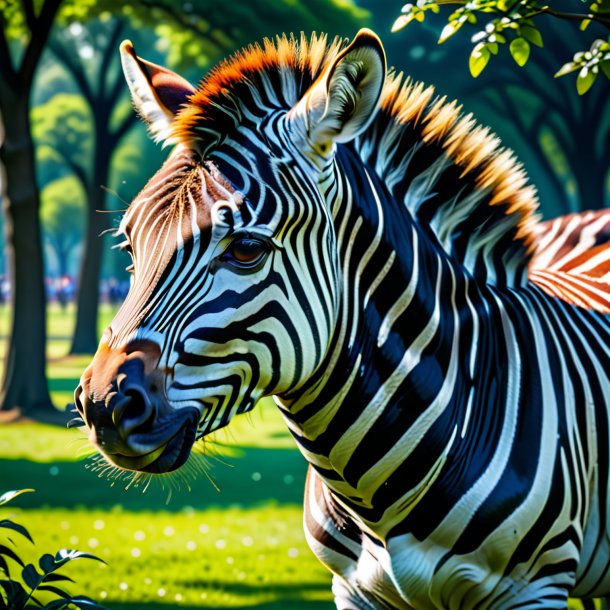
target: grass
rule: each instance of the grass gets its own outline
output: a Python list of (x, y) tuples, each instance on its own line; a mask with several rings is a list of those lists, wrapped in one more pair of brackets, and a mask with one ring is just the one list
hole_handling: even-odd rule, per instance
[[(30, 529), (37, 546), (27, 545), (28, 558), (34, 562), (41, 553), (71, 548), (92, 552), (106, 561), (106, 565), (80, 559), (65, 570), (77, 581), (72, 590), (90, 595), (111, 609), (124, 610), (183, 608), (332, 610), (329, 574), (307, 548), (302, 529), (302, 497), (306, 467), (272, 402), (264, 402), (253, 413), (235, 419), (230, 428), (217, 434), (194, 459), (191, 471), (153, 479), (148, 485), (106, 472), (91, 451), (83, 432), (32, 423), (23, 423), (0, 426), (0, 493), (9, 489), (34, 488), (37, 492), (21, 496), (0, 513), (0, 519), (18, 510), (16, 519)], [(90, 357), (66, 357), (74, 318), (74, 310), (49, 310), (48, 372), (53, 400), (58, 406), (67, 404)], [(8, 321), (6, 310), (0, 307), (0, 336), (7, 335)], [(102, 310), (103, 325), (113, 316), (111, 308)]]

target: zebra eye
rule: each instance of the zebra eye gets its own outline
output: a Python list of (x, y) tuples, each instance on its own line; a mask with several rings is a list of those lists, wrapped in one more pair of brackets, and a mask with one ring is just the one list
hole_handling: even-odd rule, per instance
[(245, 237), (233, 241), (221, 256), (221, 260), (242, 269), (251, 269), (257, 266), (264, 258), (269, 250), (266, 242), (255, 238)]

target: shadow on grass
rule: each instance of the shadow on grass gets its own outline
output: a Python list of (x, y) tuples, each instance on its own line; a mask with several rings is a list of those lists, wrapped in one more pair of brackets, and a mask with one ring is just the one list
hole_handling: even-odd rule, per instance
[(177, 580), (176, 585), (185, 589), (207, 590), (214, 589), (221, 589), (235, 595), (245, 595), (250, 596), (254, 593), (260, 594), (262, 588), (266, 594), (272, 594), (278, 597), (302, 598), (304, 592), (314, 593), (329, 594), (330, 589), (330, 585), (326, 583), (270, 583), (268, 582), (256, 584), (236, 583), (227, 584), (226, 581), (218, 581), (211, 579), (185, 580)]
[[(271, 500), (281, 504), (302, 504), (306, 465), (302, 456), (296, 450), (247, 448), (239, 450), (238, 457), (223, 457), (222, 462), (212, 459), (208, 460), (208, 469), (220, 491), (216, 490), (204, 473), (185, 475), (179, 471), (171, 477), (155, 477), (144, 493), (142, 487), (131, 486), (127, 491), (128, 479), (116, 481), (100, 476), (89, 468), (92, 461), (39, 463), (21, 459), (0, 459), (0, 491), (33, 487), (37, 492), (20, 497), (19, 506), (26, 508), (52, 507), (63, 508), (81, 507), (106, 509), (119, 505), (128, 511), (157, 510), (177, 512), (187, 507), (198, 509), (239, 505), (248, 508)], [(186, 476), (191, 488), (190, 492), (184, 482)]]
[(74, 392), (79, 383), (79, 378), (64, 378), (56, 377), (48, 380), (49, 388), (51, 392)]
[[(239, 606), (214, 606), (215, 610), (292, 610), (335, 610), (335, 605), (325, 601), (305, 600), (297, 598), (285, 597), (283, 599), (255, 605)], [(169, 602), (167, 604), (151, 603), (111, 603), (109, 602), (104, 605), (111, 610), (167, 610), (177, 606)], [(210, 606), (203, 606), (184, 605), (180, 604), (180, 610), (200, 610)], [(295, 587), (295, 591), (299, 588)]]

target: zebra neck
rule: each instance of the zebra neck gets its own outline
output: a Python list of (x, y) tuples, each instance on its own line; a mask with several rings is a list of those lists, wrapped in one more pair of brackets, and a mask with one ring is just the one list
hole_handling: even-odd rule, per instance
[(457, 351), (458, 332), (454, 332), (460, 314), (454, 306), (457, 287), (464, 278), (413, 223), (406, 208), (395, 203), (378, 177), (363, 164), (354, 150), (344, 147), (338, 153), (333, 189), (343, 195), (332, 208), (341, 270), (341, 300), (335, 332), (325, 360), (311, 379), (296, 395), (277, 401), (302, 451), (335, 492), (363, 506), (371, 506), (381, 480), (377, 469), (385, 468), (386, 475), (398, 466), (398, 459), (382, 457), (388, 453), (387, 437), (395, 438), (403, 453), (400, 461), (422, 441), (422, 437), (442, 418), (441, 424), (428, 440), (439, 460), (443, 460), (455, 436), (456, 424), (465, 405), (450, 399), (463, 383), (457, 361), (449, 356)]

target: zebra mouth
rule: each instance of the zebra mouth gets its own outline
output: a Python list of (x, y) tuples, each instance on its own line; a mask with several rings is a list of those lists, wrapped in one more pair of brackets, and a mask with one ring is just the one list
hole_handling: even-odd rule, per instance
[(124, 444), (111, 451), (106, 448), (100, 447), (103, 454), (115, 465), (122, 469), (157, 474), (167, 473), (176, 470), (188, 460), (196, 436), (198, 413), (194, 408), (192, 413), (183, 413), (184, 418), (178, 428), (173, 427), (170, 437), (161, 438), (157, 435), (134, 434), (124, 440)]

